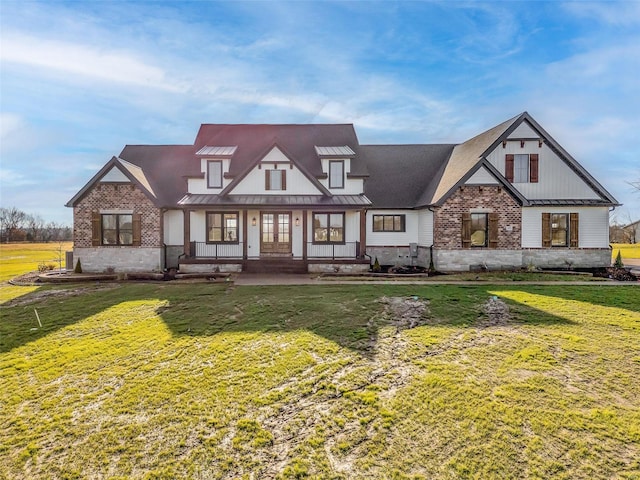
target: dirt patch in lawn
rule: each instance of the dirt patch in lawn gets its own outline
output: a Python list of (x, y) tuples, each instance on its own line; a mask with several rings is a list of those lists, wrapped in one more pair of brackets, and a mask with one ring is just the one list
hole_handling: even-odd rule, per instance
[(427, 323), (427, 316), (429, 312), (428, 307), (430, 301), (414, 297), (388, 297), (384, 296), (379, 300), (385, 307), (385, 312), (396, 327), (397, 331), (414, 328)]
[(5, 302), (1, 307), (11, 307), (28, 305), (51, 298), (65, 298), (103, 290), (109, 290), (120, 286), (117, 284), (102, 284), (100, 285), (95, 285), (70, 289), (62, 289), (38, 290)]
[(486, 317), (481, 322), (481, 326), (492, 326), (505, 325), (511, 322), (512, 318), (510, 312), (509, 307), (502, 299), (495, 297), (491, 297), (482, 305), (482, 310)]

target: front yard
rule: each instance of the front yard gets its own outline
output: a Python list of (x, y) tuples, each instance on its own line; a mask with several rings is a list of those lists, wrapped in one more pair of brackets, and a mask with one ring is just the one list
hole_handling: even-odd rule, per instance
[(640, 293), (636, 286), (481, 286), (407, 285), (239, 287), (207, 283), (163, 284), (88, 284), (69, 287), (13, 287), (5, 291), (0, 309), (0, 478), (418, 478), (640, 478)]

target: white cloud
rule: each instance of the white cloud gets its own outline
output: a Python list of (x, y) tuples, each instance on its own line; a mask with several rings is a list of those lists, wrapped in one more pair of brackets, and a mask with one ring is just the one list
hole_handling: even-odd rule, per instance
[[(30, 178), (16, 171), (4, 168), (0, 168), (0, 185), (2, 185), (4, 189), (8, 187), (19, 187), (29, 185), (33, 185), (37, 183), (37, 182)], [(6, 197), (4, 200), (7, 201)]]
[(585, 17), (606, 24), (614, 26), (632, 26), (640, 23), (640, 1), (605, 2), (581, 1), (579, 2), (567, 2), (563, 4), (564, 8), (573, 15), (577, 17)]
[(12, 113), (0, 112), (0, 142), (3, 143), (13, 134), (24, 127), (24, 122), (21, 116)]
[(185, 87), (167, 79), (163, 70), (140, 60), (130, 53), (125, 51), (114, 51), (75, 43), (59, 41), (16, 33), (3, 33), (0, 61), (4, 62), (39, 68), (43, 70), (51, 70), (59, 73), (82, 76), (90, 79), (125, 85), (132, 85), (176, 92), (183, 91)]

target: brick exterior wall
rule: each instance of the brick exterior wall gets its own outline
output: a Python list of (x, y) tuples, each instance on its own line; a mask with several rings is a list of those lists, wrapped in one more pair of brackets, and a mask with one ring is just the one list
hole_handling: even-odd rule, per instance
[(487, 213), (498, 213), (498, 249), (521, 249), (521, 206), (514, 200), (512, 196), (501, 187), (497, 186), (465, 186), (460, 187), (454, 194), (450, 196), (442, 206), (434, 209), (434, 247), (440, 249), (462, 249), (462, 214), (471, 212), (477, 209)]
[(74, 208), (74, 248), (81, 248), (92, 247), (92, 213), (102, 210), (131, 210), (141, 214), (141, 247), (161, 247), (161, 212), (142, 191), (132, 184), (98, 183), (82, 198)]

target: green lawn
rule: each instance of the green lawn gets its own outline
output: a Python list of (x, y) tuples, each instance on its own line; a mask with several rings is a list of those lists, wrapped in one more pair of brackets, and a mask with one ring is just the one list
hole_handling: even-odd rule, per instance
[(52, 242), (49, 243), (0, 244), (0, 282), (4, 282), (24, 273), (38, 270), (38, 264), (43, 263), (54, 266), (52, 268), (59, 268), (59, 261), (61, 256), (62, 266), (64, 269), (65, 263), (65, 252), (73, 249), (73, 242)]
[[(199, 478), (489, 479), (554, 478), (579, 479), (640, 478), (640, 292), (636, 286), (416, 286), (395, 285), (272, 287), (236, 287), (218, 284), (138, 283), (29, 288), (6, 293), (0, 311), (0, 478)], [(406, 329), (396, 321), (416, 310), (402, 307), (427, 304), (417, 327)], [(509, 307), (490, 315), (483, 307), (494, 295)], [(381, 300), (384, 296), (402, 299), (396, 310)], [(39, 328), (34, 308), (44, 325)]]
[(614, 262), (617, 255), (618, 251), (620, 251), (623, 262), (628, 259), (640, 259), (640, 242), (635, 244), (612, 244), (612, 262)]

